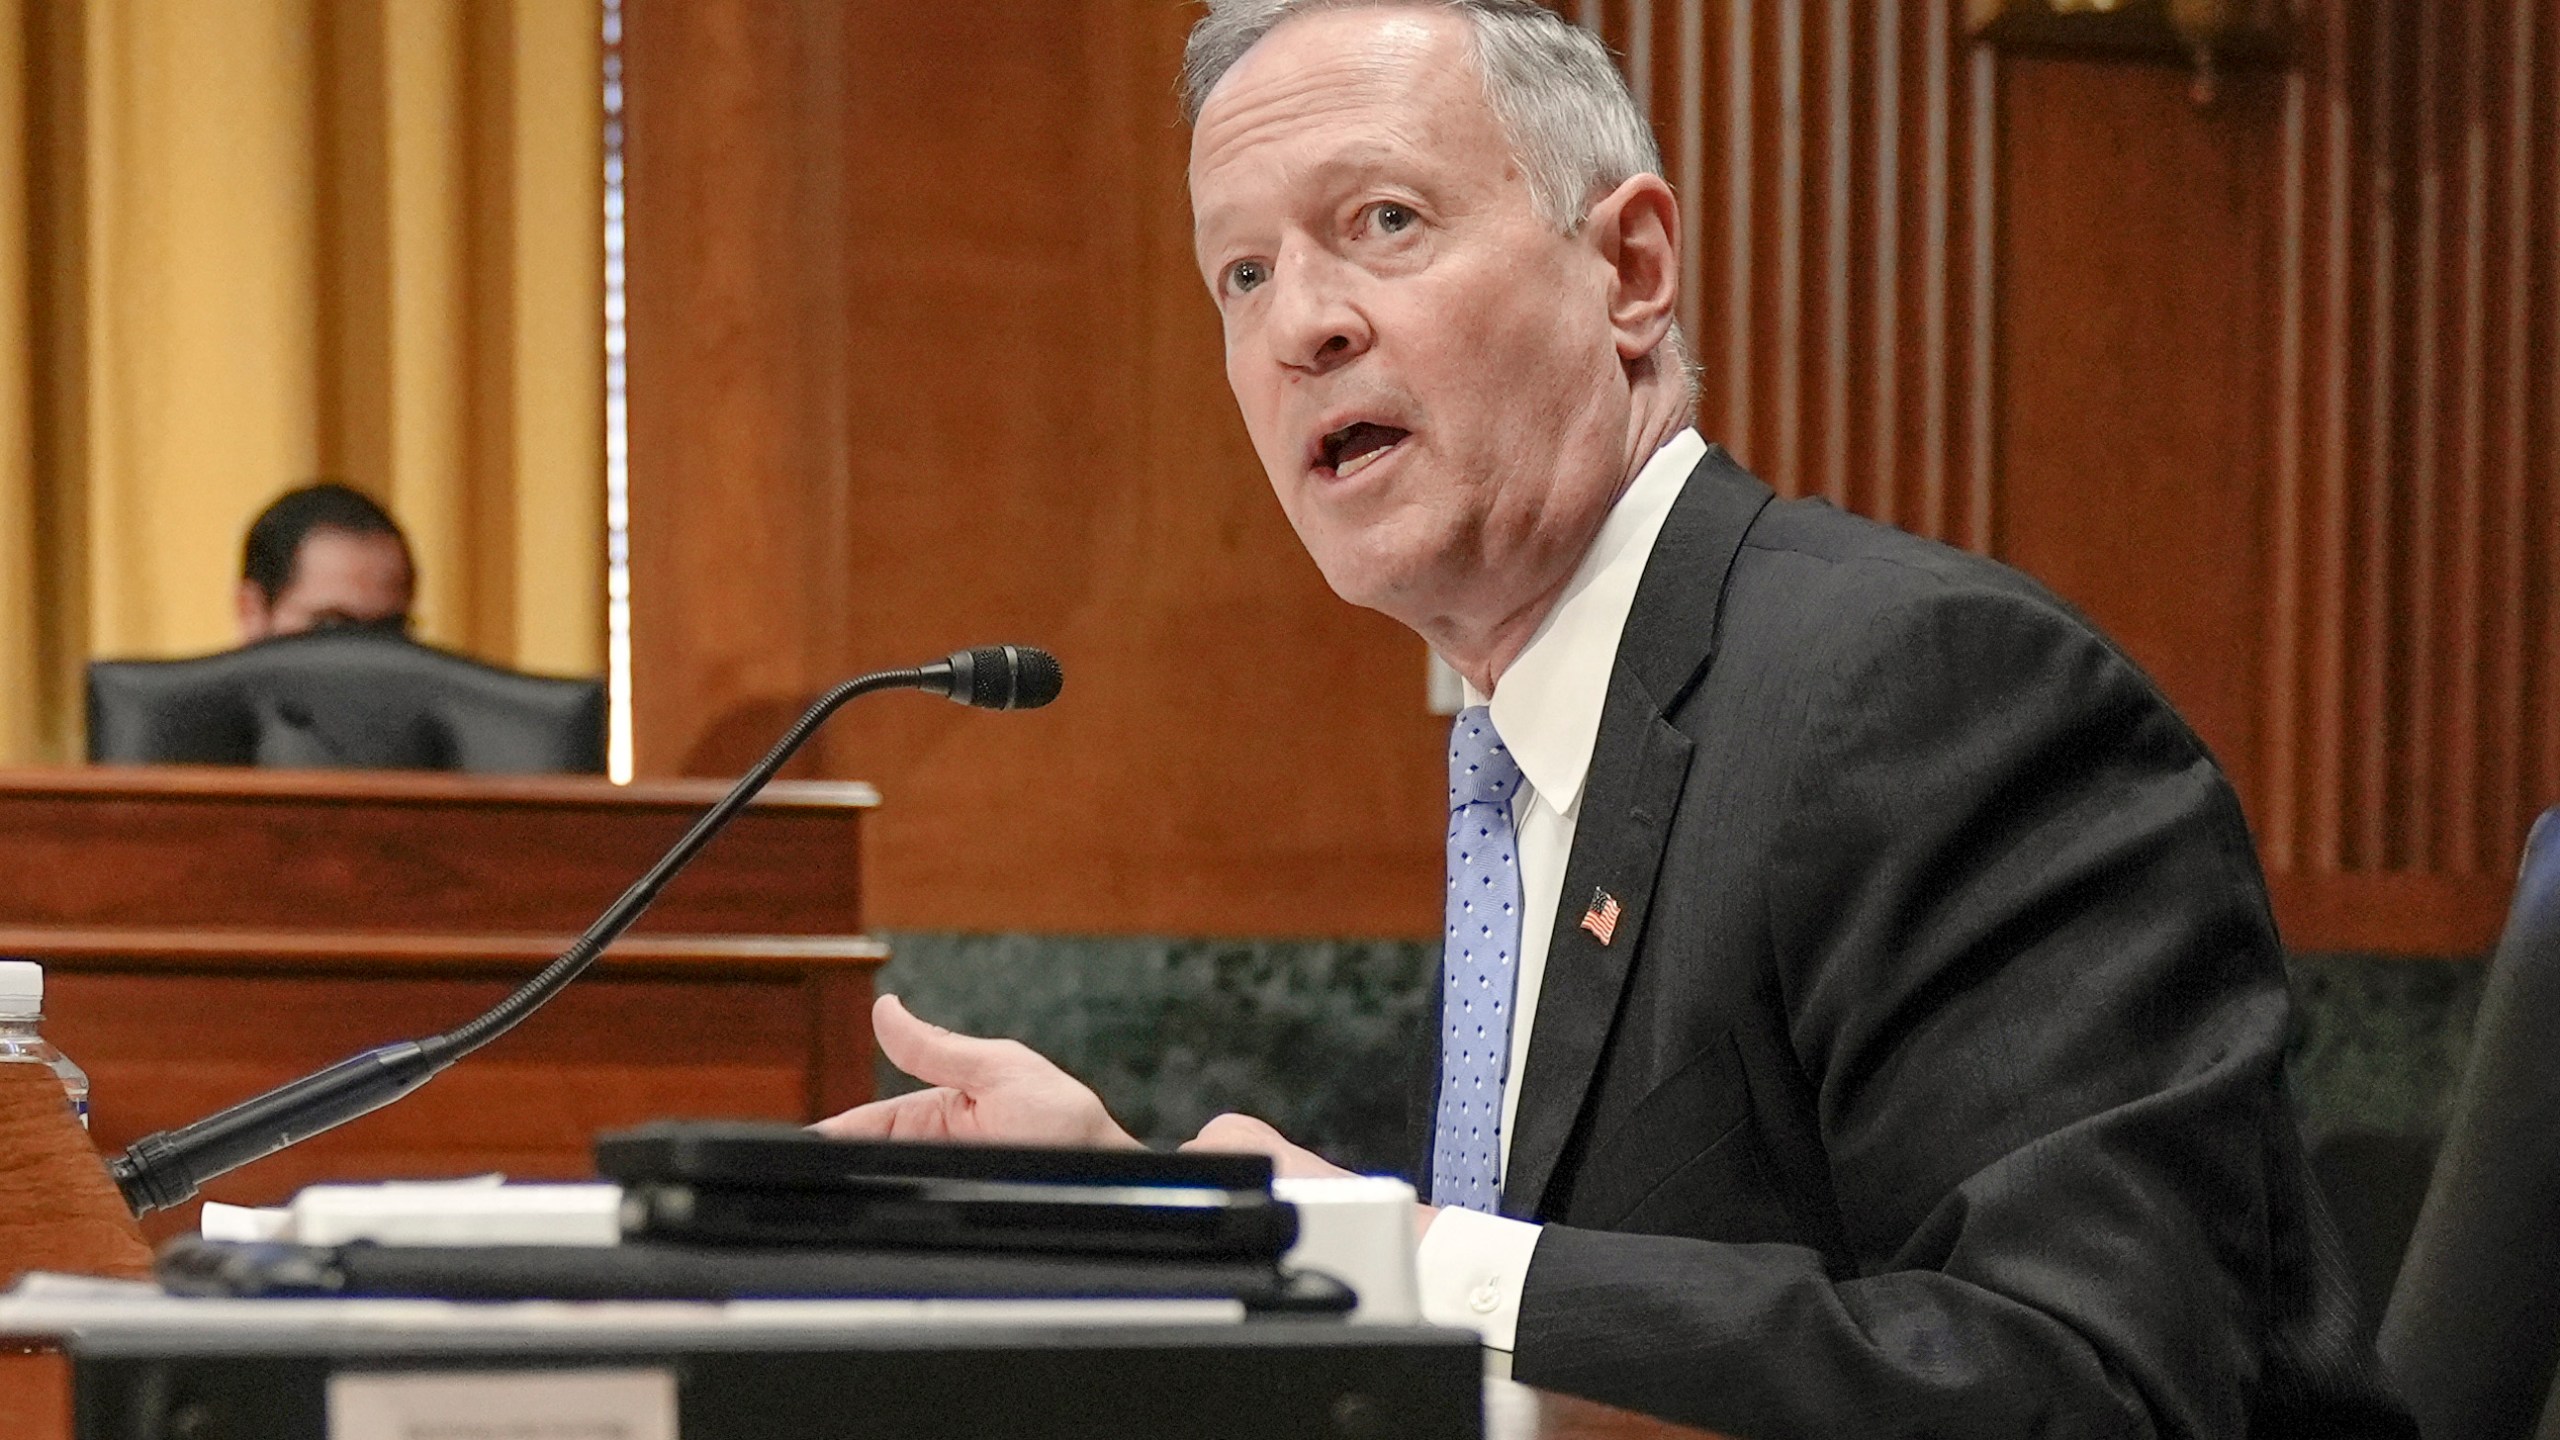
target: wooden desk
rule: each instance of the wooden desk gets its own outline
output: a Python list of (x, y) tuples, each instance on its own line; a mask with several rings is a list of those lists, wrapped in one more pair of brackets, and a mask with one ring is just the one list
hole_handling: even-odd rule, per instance
[[(706, 781), (616, 786), (595, 778), (171, 768), (0, 770), (0, 954), (47, 963), (47, 1035), (91, 1073), (95, 1139), (109, 1152), (372, 1045), (431, 1033), (470, 1017), (558, 953), (726, 787)], [(858, 828), (877, 795), (867, 784), (778, 783), (666, 890), (638, 929), (542, 1014), (401, 1103), (213, 1184), (210, 1197), (245, 1204), (277, 1202), (308, 1181), (503, 1172), (526, 1179), (585, 1176), (593, 1132), (657, 1117), (724, 1116), (808, 1120), (871, 1096), (871, 976), (887, 951), (861, 934)], [(194, 1227), (191, 1205), (148, 1222), (154, 1239)]]
[(1712, 1434), (1591, 1401), (1529, 1387), (1506, 1379), (1486, 1380), (1487, 1440), (1720, 1440)]

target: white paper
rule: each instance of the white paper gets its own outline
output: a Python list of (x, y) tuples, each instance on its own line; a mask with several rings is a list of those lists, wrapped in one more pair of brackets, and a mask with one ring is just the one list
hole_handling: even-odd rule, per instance
[(1390, 1177), (1326, 1178), (1281, 1178), (1274, 1179), (1274, 1196), (1297, 1207), (1300, 1237), (1283, 1260), (1290, 1267), (1321, 1271), (1347, 1283), (1359, 1301), (1351, 1317), (1356, 1323), (1413, 1324), (1421, 1319), (1413, 1217), (1416, 1195), (1409, 1183)]
[(301, 1244), (323, 1246), (365, 1241), (386, 1245), (467, 1246), (509, 1245), (608, 1246), (620, 1243), (620, 1189), (611, 1183), (499, 1184), (497, 1176), (458, 1182), (398, 1182), (374, 1185), (321, 1185), (304, 1188), (292, 1201), (293, 1226), (289, 1237)]
[(419, 1373), (415, 1372), (335, 1373), (328, 1378), (328, 1440), (677, 1440), (677, 1387), (671, 1372), (660, 1369)]
[(205, 1239), (226, 1242), (259, 1242), (291, 1240), (294, 1218), (290, 1210), (278, 1207), (243, 1207), (208, 1201), (202, 1206), (199, 1218), (200, 1232)]

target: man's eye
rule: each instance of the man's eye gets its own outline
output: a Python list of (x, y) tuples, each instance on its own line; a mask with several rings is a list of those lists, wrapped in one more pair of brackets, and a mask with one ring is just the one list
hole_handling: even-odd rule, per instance
[(1230, 292), (1243, 293), (1255, 289), (1268, 278), (1267, 268), (1261, 263), (1256, 261), (1241, 261), (1229, 266), (1227, 273), (1227, 283)]
[(1383, 202), (1373, 208), (1373, 220), (1380, 231), (1391, 234), (1399, 233), (1411, 227), (1418, 218), (1410, 208), (1394, 202)]

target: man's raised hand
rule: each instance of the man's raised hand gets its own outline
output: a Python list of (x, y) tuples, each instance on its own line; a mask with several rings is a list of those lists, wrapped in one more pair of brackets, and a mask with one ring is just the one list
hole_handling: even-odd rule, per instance
[(1178, 1147), (1184, 1151), (1259, 1153), (1272, 1157), (1276, 1177), (1339, 1178), (1355, 1174), (1288, 1140), (1276, 1128), (1259, 1119), (1235, 1113), (1226, 1113), (1213, 1117), (1193, 1139)]
[(914, 1017), (894, 995), (883, 995), (873, 1006), (873, 1021), (880, 1050), (895, 1066), (932, 1088), (859, 1106), (812, 1126), (821, 1134), (840, 1139), (944, 1140), (1135, 1149), (1140, 1145), (1111, 1119), (1098, 1097), (1087, 1087), (1020, 1042), (964, 1036)]

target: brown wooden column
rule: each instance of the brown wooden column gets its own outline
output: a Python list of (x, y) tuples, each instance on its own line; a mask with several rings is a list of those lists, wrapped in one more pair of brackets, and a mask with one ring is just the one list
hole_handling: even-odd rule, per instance
[(1287, 529), (1225, 388), (1218, 326), (1191, 254), (1184, 131), (1171, 88), (1190, 11), (1154, 0), (1074, 0), (997, 7), (800, 4), (782, 0), (634, 0), (628, 33), (635, 668), (639, 760), (644, 773), (726, 772), (759, 751), (797, 703), (842, 674), (1002, 640), (1047, 645), (1066, 665), (1065, 697), (1037, 715), (985, 716), (912, 696), (867, 701), (832, 722), (820, 763), (883, 790), (867, 857), (873, 921), (886, 928), (1334, 935), (1429, 933), (1436, 928), (1444, 723), (1425, 713), (1423, 646), (1391, 623), (1333, 599)]
[(846, 656), (844, 521), (849, 458), (845, 414), (852, 359), (845, 338), (843, 159), (846, 27), (857, 6), (784, 0), (635, 0), (625, 8), (631, 496), (636, 749), (642, 775), (729, 774), (754, 759)]

